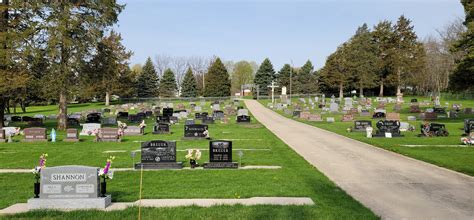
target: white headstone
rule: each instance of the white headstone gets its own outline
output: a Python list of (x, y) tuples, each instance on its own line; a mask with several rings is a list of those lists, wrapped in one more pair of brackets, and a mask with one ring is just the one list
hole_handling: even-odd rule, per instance
[(284, 95), (287, 95), (287, 90), (286, 86), (283, 86), (282, 89), (282, 93), (280, 94)]
[(248, 116), (249, 114), (247, 109), (239, 109), (237, 113), (238, 116), (244, 115)]
[(337, 103), (333, 102), (330, 104), (330, 112), (339, 112), (339, 105)]
[(82, 130), (80, 134), (81, 135), (88, 136), (93, 134), (91, 133), (97, 132), (100, 127), (101, 129), (101, 124), (95, 123), (87, 123), (82, 125), (83, 126)]

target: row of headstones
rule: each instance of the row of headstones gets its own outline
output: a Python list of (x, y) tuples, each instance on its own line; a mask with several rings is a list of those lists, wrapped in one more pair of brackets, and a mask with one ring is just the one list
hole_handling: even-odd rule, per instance
[[(183, 167), (182, 162), (176, 162), (176, 141), (167, 141), (157, 140), (142, 143), (141, 152), (141, 162), (136, 164), (135, 165), (135, 169), (180, 169)], [(232, 161), (232, 141), (217, 140), (209, 142), (209, 161), (202, 166), (209, 169), (230, 168), (237, 168), (238, 164)]]

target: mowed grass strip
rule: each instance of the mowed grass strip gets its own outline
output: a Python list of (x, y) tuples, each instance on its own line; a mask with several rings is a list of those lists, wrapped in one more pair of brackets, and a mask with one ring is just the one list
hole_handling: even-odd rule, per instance
[[(346, 128), (354, 127), (354, 122), (341, 122), (343, 113), (330, 113), (322, 114), (324, 122), (311, 122), (288, 115), (281, 111), (274, 109), (274, 111), (286, 117), (351, 138), (360, 141), (417, 159), (443, 167), (470, 175), (474, 177), (474, 148), (470, 147), (443, 147), (439, 145), (461, 145), (460, 140), (464, 132), (463, 127), (464, 119), (470, 118), (474, 118), (474, 115), (465, 115), (460, 113), (458, 118), (451, 119), (447, 118), (443, 118), (431, 122), (445, 124), (449, 133), (449, 137), (417, 137), (420, 132), (420, 126), (423, 122), (422, 120), (412, 121), (407, 121), (407, 116), (415, 116), (418, 118), (419, 113), (409, 113), (410, 98), (418, 98), (419, 102), (428, 98), (418, 97), (404, 97), (405, 103), (400, 113), (401, 121), (406, 122), (412, 125), (417, 129), (413, 132), (401, 132), (405, 137), (395, 138), (366, 138), (365, 132), (348, 132)], [(442, 100), (443, 107), (447, 101), (451, 105), (455, 103), (463, 104), (463, 108), (474, 107), (474, 100)], [(354, 120), (371, 120), (374, 127), (374, 133), (376, 130), (376, 122), (380, 119), (371, 119), (371, 117), (361, 117), (357, 115)], [(386, 107), (387, 112), (393, 112), (394, 104), (388, 104)], [(325, 122), (327, 117), (334, 117), (337, 122), (331, 123)], [(321, 109), (316, 108), (310, 111), (313, 113), (321, 113)], [(259, 100), (266, 107), (270, 100)], [(408, 147), (403, 145), (429, 145), (420, 147)], [(434, 106), (421, 106), (420, 108), (423, 110)], [(373, 102), (373, 107), (377, 106), (377, 103)], [(295, 98), (294, 103), (299, 102)], [(345, 104), (341, 103), (340, 108)], [(293, 110), (293, 106), (288, 109)]]
[[(180, 219), (192, 217), (202, 219), (370, 219), (378, 218), (369, 210), (349, 196), (253, 118), (250, 125), (235, 124), (235, 118), (231, 117), (228, 125), (217, 122), (209, 127), (213, 139), (236, 139), (233, 143), (233, 149), (271, 149), (263, 151), (243, 151), (242, 165), (277, 165), (283, 168), (275, 170), (179, 170), (145, 171), (143, 182), (143, 199), (178, 198), (243, 198), (267, 196), (310, 197), (317, 205), (311, 206), (217, 206), (209, 208), (191, 207), (169, 208), (144, 208), (142, 215), (145, 219), (165, 218)], [(123, 143), (93, 143), (91, 137), (80, 143), (25, 143), (19, 142), (1, 145), (2, 152), (11, 151), (8, 157), (0, 162), (1, 168), (31, 168), (36, 165), (40, 153), (49, 153), (47, 166), (69, 165), (74, 164), (93, 166), (103, 166), (106, 158), (110, 155), (117, 156), (112, 167), (132, 167), (130, 151), (140, 149), (140, 143), (133, 141), (141, 141), (158, 139), (169, 140), (177, 140), (178, 149), (197, 148), (208, 148), (208, 141), (182, 141), (184, 123), (172, 126), (173, 135), (151, 135), (151, 119), (149, 119), (146, 136), (125, 137)], [(23, 173), (0, 174), (0, 187), (7, 190), (0, 190), (0, 209), (16, 203), (23, 203), (32, 197), (34, 179), (32, 174)], [(62, 212), (48, 211), (38, 211), (15, 215), (6, 218), (51, 219), (116, 219), (136, 219), (138, 211), (135, 207), (120, 211), (109, 212), (91, 211)], [(140, 175), (139, 171), (128, 171), (124, 172), (116, 172), (107, 187), (115, 202), (133, 202), (138, 200)], [(185, 152), (178, 151), (178, 160), (190, 166), (184, 158)], [(203, 151), (202, 163), (208, 160), (208, 151)], [(233, 151), (233, 160), (239, 162), (238, 152)], [(110, 150), (124, 150), (127, 152), (103, 153)], [(140, 155), (136, 154), (135, 162), (139, 161)], [(248, 141), (254, 138), (258, 141)]]

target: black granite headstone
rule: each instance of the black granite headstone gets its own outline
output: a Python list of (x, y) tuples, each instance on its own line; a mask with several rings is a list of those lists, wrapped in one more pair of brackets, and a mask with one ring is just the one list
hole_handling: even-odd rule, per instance
[(355, 121), (354, 124), (354, 131), (356, 131), (365, 132), (367, 127), (372, 127), (372, 122), (367, 120), (358, 120), (360, 121)]
[(401, 135), (400, 130), (400, 123), (399, 121), (381, 120), (376, 123), (377, 130), (375, 135), (373, 136), (376, 137), (384, 137), (387, 135), (384, 133), (391, 133), (392, 137), (401, 137), (404, 135)]
[(187, 138), (206, 138), (206, 134), (204, 134), (208, 129), (208, 125), (196, 124), (192, 125), (185, 125), (184, 132), (184, 137)]
[(118, 112), (117, 114), (117, 118), (122, 119), (128, 119), (129, 113), (127, 112)]
[(153, 134), (169, 134), (170, 132), (170, 125), (167, 123), (158, 123), (157, 125), (156, 123), (153, 129)]
[(173, 114), (173, 108), (163, 108), (163, 116), (171, 117)]
[(250, 116), (246, 115), (239, 115), (241, 116), (237, 116), (237, 123), (250, 123), (251, 119)]
[(166, 141), (156, 140), (142, 143), (141, 152), (141, 163), (135, 164), (135, 169), (141, 169), (143, 166), (143, 169), (182, 169), (182, 162), (176, 162), (176, 142), (172, 141)]
[(472, 132), (474, 132), (474, 119), (465, 119), (464, 124), (464, 130), (465, 134), (469, 135)]
[(218, 140), (220, 141), (212, 141), (210, 142), (209, 151), (210, 158), (209, 159), (209, 163), (204, 163), (204, 168), (209, 169), (235, 168), (238, 168), (238, 164), (233, 162), (232, 161), (232, 142), (230, 141), (224, 141)]

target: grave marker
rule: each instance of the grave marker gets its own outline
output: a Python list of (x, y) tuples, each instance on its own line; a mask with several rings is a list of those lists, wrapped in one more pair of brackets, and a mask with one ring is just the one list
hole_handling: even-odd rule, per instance
[(44, 128), (26, 128), (24, 129), (25, 139), (22, 141), (29, 142), (45, 142), (49, 141), (47, 139), (46, 129)]
[(187, 139), (200, 139), (207, 138), (208, 134), (208, 125), (199, 124), (196, 124), (192, 125), (185, 125), (184, 130), (184, 138)]
[(180, 169), (183, 167), (182, 162), (176, 162), (176, 141), (168, 141), (156, 140), (142, 143), (141, 150), (141, 163), (137, 163), (135, 166), (135, 169), (141, 169), (143, 165), (143, 169)]
[(78, 130), (76, 129), (67, 129), (66, 132), (66, 138), (62, 141), (71, 142), (78, 142), (79, 140)]
[(366, 132), (367, 128), (368, 127), (372, 127), (372, 122), (368, 120), (362, 120), (358, 121), (355, 121), (354, 124), (354, 128), (353, 130), (357, 132)]
[(83, 166), (61, 166), (57, 167), (47, 167), (42, 169), (41, 174), (41, 185), (39, 198), (28, 199), (28, 209), (88, 209), (92, 208), (97, 209), (103, 209), (111, 204), (111, 196), (99, 197), (100, 189), (99, 168)]
[(157, 123), (159, 124), (155, 124), (153, 130), (153, 134), (170, 134), (170, 125), (167, 123)]
[(124, 130), (124, 135), (127, 136), (135, 136), (142, 135), (144, 134), (144, 130), (138, 126), (127, 126)]
[(99, 142), (120, 142), (121, 140), (118, 134), (118, 129), (116, 128), (99, 128), (98, 131), (98, 133), (96, 137), (96, 141)]
[(212, 141), (210, 142), (209, 151), (209, 161), (208, 163), (204, 163), (204, 168), (207, 169), (212, 169), (233, 168), (238, 168), (238, 164), (234, 162), (232, 162), (232, 142), (230, 141)]

